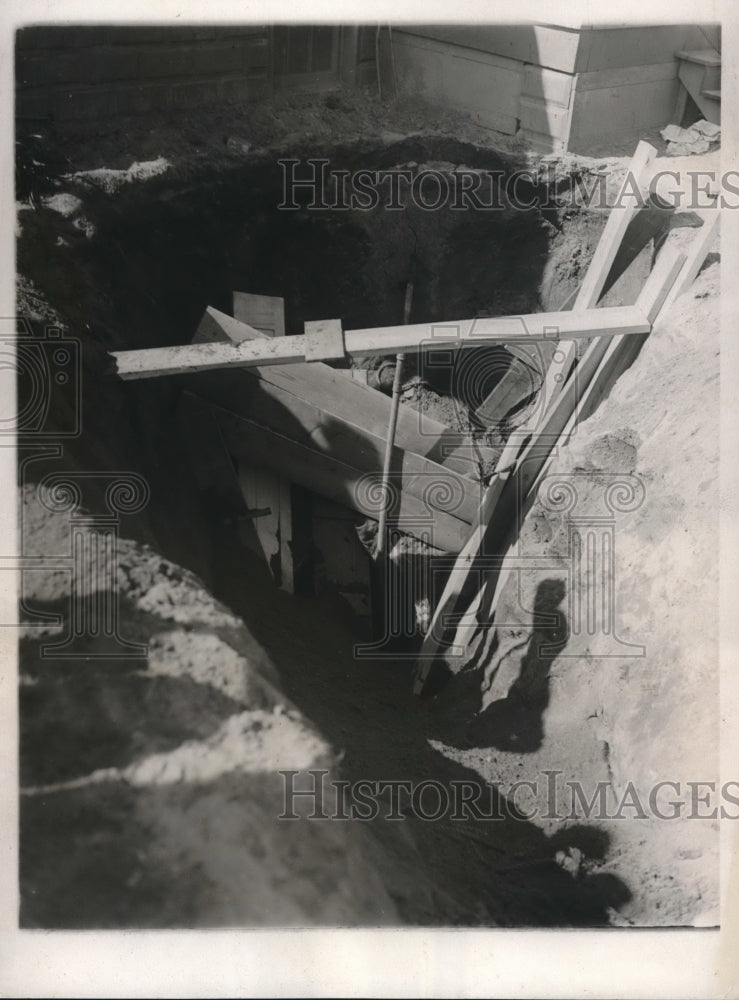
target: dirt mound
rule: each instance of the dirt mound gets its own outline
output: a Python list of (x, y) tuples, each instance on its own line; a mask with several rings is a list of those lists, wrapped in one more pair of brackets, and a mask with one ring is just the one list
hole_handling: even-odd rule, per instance
[[(277, 675), (268, 657), (240, 619), (213, 598), (195, 576), (140, 544), (123, 539), (113, 550), (94, 544), (95, 528), (77, 528), (74, 571), (28, 573), (24, 588), (26, 623), (20, 649), (21, 691), (21, 925), (28, 927), (81, 927), (358, 924), (395, 922), (395, 907), (358, 846), (359, 831), (348, 824), (282, 821), (284, 781), (279, 771), (335, 767), (336, 758), (328, 744), (272, 684)], [(70, 517), (42, 505), (37, 487), (26, 487), (21, 497), (25, 552), (47, 558), (70, 551)], [(93, 581), (106, 577), (106, 559), (118, 582), (118, 637), (94, 629), (95, 620), (87, 616), (87, 635), (63, 649), (75, 658), (59, 658), (60, 641), (73, 635), (72, 621), (82, 606), (88, 615), (99, 596)], [(144, 655), (123, 659), (115, 647), (118, 640), (142, 644)], [(61, 616), (53, 625), (37, 623), (40, 610)], [(295, 809), (301, 816), (312, 807), (296, 799)]]

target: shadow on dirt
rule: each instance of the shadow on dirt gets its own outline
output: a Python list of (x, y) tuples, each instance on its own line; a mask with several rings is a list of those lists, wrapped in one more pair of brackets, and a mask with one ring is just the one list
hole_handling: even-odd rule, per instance
[[(250, 584), (243, 574), (227, 525), (212, 547), (218, 559), (219, 598), (230, 603), (264, 645), (280, 673), (283, 690), (342, 756), (341, 773), (329, 777), (350, 782), (409, 782), (415, 790), (423, 782), (433, 781), (415, 802), (398, 798), (403, 819), (389, 820), (383, 806), (379, 817), (365, 825), (370, 835), (368, 846), (405, 923), (424, 925), (601, 926), (609, 922), (609, 910), (630, 898), (629, 888), (618, 879), (587, 874), (587, 863), (574, 877), (554, 860), (557, 850), (575, 845), (592, 861), (607, 854), (606, 835), (561, 831), (557, 840), (549, 838), (476, 773), (453, 759), (454, 749), (438, 743), (438, 710), (411, 695), (412, 664), (403, 661), (358, 659), (353, 654), (356, 638), (328, 602), (300, 599)], [(520, 691), (532, 690), (539, 718), (546, 691), (545, 661), (534, 655), (539, 645), (561, 641), (562, 619), (552, 624), (552, 613), (564, 595), (556, 588), (544, 589), (537, 608), (545, 622), (532, 638), (530, 665), (522, 675)], [(445, 791), (449, 794), (449, 806), (439, 818), (431, 819), (444, 803)], [(472, 804), (459, 807), (460, 795)]]

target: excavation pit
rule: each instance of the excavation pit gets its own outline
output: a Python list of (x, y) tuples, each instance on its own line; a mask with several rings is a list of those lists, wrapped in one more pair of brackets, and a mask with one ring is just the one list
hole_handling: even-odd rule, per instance
[[(286, 334), (302, 334), (306, 322), (338, 317), (345, 329), (398, 325), (402, 320), (406, 287), (413, 282), (411, 323), (449, 322), (459, 318), (538, 311), (565, 297), (573, 278), (551, 264), (552, 241), (564, 242), (550, 212), (526, 206), (547, 193), (530, 182), (516, 185), (517, 204), (511, 204), (508, 180), (519, 166), (512, 158), (449, 139), (425, 139), (380, 146), (328, 147), (302, 157), (294, 152), (226, 161), (195, 176), (165, 169), (138, 183), (115, 185), (95, 175), (59, 181), (59, 189), (33, 212), (22, 213), (18, 263), (20, 272), (41, 289), (70, 332), (82, 340), (81, 412), (87, 432), (73, 448), (107, 453), (122, 467), (137, 469), (152, 485), (152, 498), (140, 521), (146, 538), (154, 538), (166, 554), (212, 581), (206, 546), (195, 542), (189, 527), (205, 503), (208, 521), (233, 519), (243, 514), (206, 486), (177, 487), (184, 515), (173, 519), (168, 499), (186, 467), (197, 479), (176, 404), (183, 387), (171, 378), (124, 385), (110, 375), (109, 351), (189, 343), (208, 305), (230, 314), (234, 290), (284, 298)], [(485, 426), (484, 401), (511, 364), (511, 355), (503, 348), (493, 347), (452, 358), (447, 350), (408, 357), (406, 399), (452, 429), (496, 448), (505, 426)], [(373, 177), (378, 205), (371, 209), (325, 209), (339, 198), (335, 178)], [(475, 201), (454, 193), (470, 186), (461, 177), (485, 176), (495, 210), (475, 210)], [(429, 210), (428, 180), (420, 187), (408, 178), (441, 178), (451, 193), (437, 211)], [(62, 426), (74, 401), (60, 392), (51, 401), (49, 420)], [(529, 403), (540, 382), (536, 364), (521, 369), (532, 385), (521, 397)], [(594, 213), (579, 226), (594, 240), (603, 221)], [(315, 590), (310, 568), (297, 583), (300, 593)], [(376, 369), (382, 359), (368, 358), (365, 366)], [(297, 182), (318, 178), (313, 190)]]
[[(81, 350), (80, 396), (55, 388), (45, 419), (49, 433), (79, 423), (83, 433), (65, 438), (63, 459), (39, 451), (22, 464), (22, 483), (29, 496), (44, 477), (59, 471), (84, 477), (84, 509), (103, 514), (110, 469), (140, 475), (149, 490), (147, 505), (120, 518), (125, 584), (119, 629), (129, 642), (150, 643), (142, 661), (106, 659), (87, 647), (84, 667), (41, 658), (44, 637), (29, 631), (21, 641), (23, 785), (38, 789), (23, 805), (22, 922), (25, 926), (181, 926), (305, 922), (531, 926), (607, 924), (632, 896), (621, 876), (597, 869), (609, 858), (609, 836), (584, 824), (568, 823), (553, 835), (517, 813), (481, 827), (408, 819), (408, 827), (369, 820), (360, 832), (320, 834), (321, 825), (276, 824), (273, 809), (282, 791), (277, 773), (292, 758), (266, 755), (262, 734), (308, 719), (326, 745), (309, 760), (349, 780), (435, 780), (484, 786), (473, 763), (478, 729), (465, 727), (477, 709), (474, 670), (458, 675), (450, 699), (412, 699), (410, 657), (356, 658), (363, 590), (357, 582), (368, 558), (356, 535), (354, 514), (344, 519), (306, 495), (292, 507), (323, 559), (297, 558), (296, 595), (283, 592), (251, 545), (243, 495), (223, 483), (207, 464), (223, 445), (212, 431), (197, 435), (182, 418), (182, 386), (175, 378), (122, 383), (112, 370), (109, 351), (189, 343), (207, 306), (230, 314), (234, 290), (285, 298), (286, 333), (302, 334), (305, 322), (339, 317), (346, 329), (400, 324), (407, 283), (413, 283), (413, 323), (559, 309), (577, 284), (606, 218), (601, 213), (529, 210), (342, 210), (278, 208), (285, 199), (281, 158), (327, 159), (334, 171), (411, 169), (415, 171), (516, 170), (515, 158), (443, 138), (340, 147), (224, 160), (208, 168), (175, 168), (110, 192), (78, 177), (60, 186), (80, 201), (67, 216), (48, 203), (20, 213), (18, 254), (23, 312), (32, 312), (35, 335), (58, 319)], [(472, 418), (511, 363), (498, 348), (478, 352), (478, 365), (452, 364), (440, 352), (423, 355), (408, 373), (418, 378), (413, 404), (458, 431), (482, 438), (485, 427)], [(497, 743), (481, 740), (478, 757), (491, 769), (539, 749), (550, 685), (537, 660), (518, 688), (534, 690), (534, 720), (512, 698)], [(238, 729), (249, 752), (210, 781), (207, 766)], [(61, 596), (51, 585), (27, 596), (28, 614), (62, 612)], [(185, 735), (208, 746), (198, 767), (176, 756)], [(69, 735), (55, 714), (59, 697), (75, 726), (74, 754), (60, 749)], [(75, 862), (57, 870), (49, 842), (52, 827)], [(46, 516), (24, 520), (24, 530), (46, 539)], [(273, 882), (263, 888), (264, 857), (280, 856)], [(162, 765), (157, 780), (144, 787), (142, 759)], [(609, 760), (593, 755), (586, 764), (597, 778)], [(192, 698), (192, 685), (205, 683), (218, 692)], [(497, 816), (500, 796), (479, 800)], [(561, 595), (559, 582), (544, 581), (546, 594)], [(67, 898), (73, 886), (78, 905), (71, 914)], [(93, 849), (95, 863), (84, 865), (84, 850)], [(324, 848), (335, 861), (320, 868)], [(238, 726), (222, 729), (242, 709)]]

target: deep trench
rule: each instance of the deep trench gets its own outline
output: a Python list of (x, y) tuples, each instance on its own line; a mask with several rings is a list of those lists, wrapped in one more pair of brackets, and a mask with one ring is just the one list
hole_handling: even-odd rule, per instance
[[(193, 482), (191, 455), (176, 413), (182, 386), (174, 378), (122, 383), (113, 375), (108, 350), (189, 343), (207, 305), (230, 313), (233, 289), (284, 297), (287, 334), (302, 333), (305, 321), (339, 317), (347, 329), (400, 324), (407, 283), (414, 285), (410, 322), (420, 323), (539, 310), (539, 291), (554, 229), (539, 210), (458, 211), (446, 204), (438, 211), (424, 211), (411, 201), (403, 211), (279, 210), (284, 196), (283, 169), (271, 159), (158, 177), (141, 184), (124, 186), (112, 196), (90, 186), (70, 186), (82, 198), (84, 218), (96, 228), (90, 239), (69, 219), (47, 209), (23, 213), (18, 252), (18, 272), (32, 280), (81, 344), (81, 392), (82, 436), (65, 442), (65, 456), (83, 468), (128, 468), (141, 472), (152, 485), (152, 502), (131, 528), (166, 554), (218, 586), (208, 568), (208, 546), (193, 538), (193, 523), (206, 535), (216, 497), (202, 498)], [(463, 426), (506, 368), (507, 356), (498, 347), (462, 353), (456, 365), (425, 352), (407, 360), (407, 373), (418, 372), (436, 392), (445, 422)], [(458, 163), (500, 172), (514, 168), (512, 161), (462, 142), (405, 140), (388, 147), (336, 147), (310, 151), (310, 157), (330, 159), (331, 170), (388, 169), (404, 163)], [(76, 400), (56, 385), (51, 398), (50, 425), (69, 426)], [(175, 486), (181, 515), (174, 519), (165, 498)], [(42, 456), (29, 474), (38, 477), (46, 470)], [(19, 404), (29, 388), (19, 380)], [(311, 194), (300, 191), (295, 198), (307, 202)]]
[[(65, 461), (81, 469), (134, 469), (149, 481), (152, 499), (144, 513), (128, 519), (124, 531), (201, 576), (215, 596), (239, 614), (276, 665), (285, 693), (344, 755), (342, 769), (347, 778), (471, 780), (475, 775), (428, 746), (443, 727), (444, 705), (412, 698), (410, 662), (357, 660), (351, 655), (357, 632), (333, 601), (284, 594), (271, 586), (265, 571), (239, 544), (234, 499), (198, 488), (190, 449), (177, 416), (180, 387), (171, 379), (121, 383), (111, 372), (107, 351), (189, 342), (206, 305), (228, 312), (233, 289), (285, 298), (287, 334), (301, 333), (305, 321), (340, 317), (346, 329), (399, 324), (406, 284), (414, 282), (413, 323), (533, 311), (541, 308), (539, 292), (554, 229), (538, 210), (493, 212), (419, 210), (362, 212), (280, 211), (282, 174), (272, 161), (238, 166), (192, 177), (166, 176), (124, 189), (112, 198), (90, 188), (84, 192), (84, 213), (96, 230), (89, 239), (68, 220), (46, 210), (24, 213), (17, 269), (32, 281), (82, 344), (82, 436), (67, 442)], [(447, 823), (417, 825), (417, 863), (447, 901), (443, 911), (427, 912), (405, 899), (397, 902), (405, 921), (428, 924), (573, 925), (605, 923), (610, 900), (603, 889), (575, 882), (553, 863), (554, 845), (533, 824), (520, 821), (487, 825), (477, 839), (464, 837)], [(440, 160), (492, 169), (513, 166), (490, 153), (448, 140), (407, 142), (372, 150), (332, 149), (333, 168), (388, 167), (409, 161)], [(374, 832), (392, 874), (402, 852), (394, 831), (380, 824)], [(61, 427), (68, 418), (69, 398), (60, 392), (52, 400), (52, 417)], [(33, 481), (56, 466), (43, 456), (25, 467), (26, 481)], [(438, 391), (454, 394), (454, 374), (436, 366)], [(484, 395), (493, 384), (478, 384), (475, 391)]]

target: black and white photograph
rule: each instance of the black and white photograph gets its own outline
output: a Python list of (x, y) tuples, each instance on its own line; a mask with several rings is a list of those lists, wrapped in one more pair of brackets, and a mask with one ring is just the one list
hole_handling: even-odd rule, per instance
[[(722, 740), (736, 713), (736, 441), (733, 313), (739, 162), (735, 159), (736, 35), (727, 13), (708, 3), (603, 8), (547, 6), (439, 10), (245, 10), (88, 8), (17, 8), (3, 31), (10, 89), (3, 127), (8, 166), (2, 345), (3, 578), (3, 843), (9, 846), (5, 996), (38, 995), (41, 970), (18, 959), (33, 947), (57, 970), (46, 995), (321, 995), (499, 996), (735, 996), (739, 981), (727, 926), (737, 918), (728, 880), (739, 817), (738, 757)], [(143, 949), (134, 982), (101, 959), (82, 972), (86, 946), (64, 959), (64, 940)], [(647, 940), (670, 951), (669, 978), (649, 977)], [(225, 973), (243, 939), (254, 975)], [(533, 987), (534, 953), (550, 956), (550, 980)], [(473, 971), (472, 957), (498, 963), (499, 981)], [(148, 960), (164, 963), (172, 980), (146, 978)], [(584, 965), (555, 975), (563, 948)], [(202, 972), (185, 982), (183, 970), (199, 950)], [(322, 932), (310, 959), (304, 931)]]

